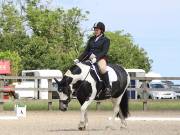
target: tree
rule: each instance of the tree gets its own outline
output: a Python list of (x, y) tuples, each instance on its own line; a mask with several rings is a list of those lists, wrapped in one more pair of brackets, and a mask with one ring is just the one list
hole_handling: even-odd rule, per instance
[(46, 65), (47, 61), (46, 62), (46, 57), (48, 57), (49, 49), (48, 50), (48, 45), (46, 41), (47, 40), (40, 37), (34, 36), (36, 37), (31, 37), (31, 39), (28, 43), (27, 46), (26, 44), (22, 50), (21, 58), (22, 58), (23, 69), (35, 69), (33, 70), (38, 69), (44, 69), (48, 68), (48, 65)]
[[(20, 1), (20, 3), (24, 1), (25, 5), (15, 6), (13, 2), (5, 2), (0, 9), (0, 51), (9, 51), (17, 53), (20, 56), (23, 69), (56, 69), (65, 70), (73, 64), (73, 59), (77, 58), (79, 54), (83, 49), (83, 38), (84, 34), (80, 26), (80, 23), (87, 20), (87, 16), (88, 12), (82, 12), (80, 9), (76, 8), (65, 10), (63, 8), (51, 9), (48, 8), (48, 2), (46, 6), (41, 0), (16, 0), (16, 2)], [(141, 68), (147, 71), (151, 70), (151, 64), (152, 60), (148, 56), (144, 49), (135, 44), (134, 43), (130, 34), (125, 34), (121, 31), (116, 32), (106, 32), (107, 36), (111, 39), (111, 45), (109, 54), (111, 62), (121, 64), (127, 68)]]
[(3, 3), (0, 12), (0, 23), (1, 35), (8, 34), (15, 34), (24, 33), (24, 27), (22, 21), (23, 23), (23, 17), (19, 15), (18, 11), (16, 10), (14, 5), (13, 4), (9, 4)]
[[(83, 35), (81, 31), (80, 24), (83, 21), (87, 19), (86, 16), (87, 13), (84, 14), (80, 9), (76, 8), (74, 8), (67, 10), (60, 9), (60, 8), (52, 10), (49, 9), (45, 6), (41, 5), (39, 1), (37, 0), (33, 0), (28, 2), (26, 12), (26, 19), (28, 20), (28, 24), (29, 26), (32, 30), (32, 36), (35, 37), (42, 38), (45, 43), (43, 45), (47, 45), (47, 49), (46, 53), (48, 53), (49, 54), (44, 57), (46, 59), (46, 63), (42, 64), (46, 66), (43, 67), (53, 68), (57, 68), (63, 70), (67, 69), (69, 66), (73, 64), (73, 59), (75, 59), (79, 54), (79, 50), (80, 50), (83, 43)], [(40, 64), (39, 67), (41, 67)]]
[(27, 37), (25, 31), (23, 24), (23, 18), (18, 12), (15, 8), (15, 6), (11, 4), (8, 4), (4, 3), (0, 9), (0, 49), (3, 50), (13, 50), (11, 51), (21, 50), (22, 48), (24, 38), (26, 38)]
[[(0, 39), (0, 46), (2, 51), (11, 50), (18, 52), (22, 60), (23, 69), (35, 69), (50, 68), (48, 69), (55, 68), (63, 68), (60, 70), (65, 70), (68, 66), (72, 64), (72, 60), (79, 54), (79, 50), (82, 45), (83, 41), (83, 34), (81, 34), (80, 23), (81, 22), (86, 19), (86, 15), (81, 10), (77, 8), (73, 8), (68, 10), (60, 9), (48, 9), (48, 6), (44, 6), (39, 0), (27, 0), (29, 1), (23, 0), (26, 4), (23, 8), (23, 13), (20, 14), (16, 8), (18, 8), (21, 6), (14, 6), (13, 3), (4, 3), (3, 7), (0, 11), (3, 19), (0, 19), (0, 23), (2, 24), (0, 28), (1, 32)], [(13, 30), (9, 30), (6, 28), (11, 28), (12, 26)], [(8, 9), (8, 12), (5, 11)], [(28, 32), (26, 31), (28, 28)], [(10, 18), (12, 19), (5, 19)]]
[(150, 72), (152, 60), (148, 57), (147, 52), (142, 48), (141, 48), (137, 45), (133, 43), (132, 36), (129, 34), (123, 34), (123, 31), (117, 31), (115, 32), (106, 32), (107, 37), (109, 37), (111, 41), (110, 49), (109, 54), (110, 61), (111, 63), (115, 63), (123, 65), (126, 68), (138, 68), (143, 69), (148, 72), (149, 70)]

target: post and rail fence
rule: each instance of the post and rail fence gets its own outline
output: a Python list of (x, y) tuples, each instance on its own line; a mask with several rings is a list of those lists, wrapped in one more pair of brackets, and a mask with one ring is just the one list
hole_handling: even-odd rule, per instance
[[(52, 110), (52, 92), (56, 90), (53, 90), (52, 87), (52, 81), (54, 78), (61, 79), (61, 78), (57, 76), (51, 77), (36, 77), (20, 76), (0, 76), (0, 110), (3, 110), (3, 105), (4, 101), (3, 96), (3, 90), (8, 90), (10, 89), (15, 91), (18, 90), (31, 90), (38, 91), (37, 94), (40, 91), (48, 91), (48, 97), (47, 101), (48, 105), (48, 110)], [(48, 81), (48, 88), (35, 88), (37, 87), (31, 88), (4, 88), (4, 80), (22, 80), (24, 79), (36, 80), (41, 79), (47, 79)]]
[[(169, 80), (173, 81), (174, 80), (178, 80), (179, 82), (180, 78), (180, 77), (131, 77), (131, 80), (138, 80), (142, 82), (142, 87), (140, 88), (128, 88), (129, 92), (131, 90), (139, 91), (143, 91), (143, 100), (142, 98), (143, 106), (143, 110), (146, 111), (148, 107), (147, 108), (148, 100), (147, 96), (144, 95), (146, 95), (148, 91), (161, 91), (166, 89), (162, 88), (164, 89), (160, 88), (155, 88), (157, 89), (153, 88), (149, 88), (147, 87), (147, 83), (152, 81), (153, 80), (169, 81)], [(174, 91), (176, 89), (170, 88), (167, 89), (170, 90)], [(176, 90), (179, 91), (180, 91), (180, 89)]]
[[(36, 77), (20, 76), (0, 76), (0, 111), (4, 110), (3, 109), (3, 102), (4, 104), (3, 95), (3, 90), (8, 89), (10, 88), (5, 88), (4, 87), (4, 80), (15, 80), (32, 79), (30, 80), (47, 79), (48, 81), (48, 88), (11, 88), (13, 90), (26, 90), (43, 91), (48, 91), (48, 97), (47, 102), (48, 106), (48, 110), (52, 110), (52, 101), (53, 103), (52, 96), (52, 92), (56, 90), (53, 90), (52, 87), (52, 81), (54, 78), (61, 79), (61, 78), (56, 76), (52, 77)], [(180, 77), (131, 77), (131, 80), (138, 80), (142, 81), (143, 85), (142, 86), (144, 87), (138, 88), (128, 88), (129, 91), (133, 90), (138, 91), (143, 91), (144, 94), (147, 93), (148, 90), (155, 90), (153, 89), (147, 88), (147, 83), (153, 80), (180, 80)], [(147, 110), (147, 106), (148, 100), (145, 96), (142, 100), (143, 104), (143, 110)], [(97, 102), (97, 105), (101, 104), (98, 102)], [(97, 107), (98, 110), (98, 105)]]

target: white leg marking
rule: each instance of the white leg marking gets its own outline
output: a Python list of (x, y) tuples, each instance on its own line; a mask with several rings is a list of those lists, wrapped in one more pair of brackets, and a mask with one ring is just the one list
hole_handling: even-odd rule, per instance
[(88, 110), (86, 110), (88, 107), (93, 101), (96, 95), (96, 91), (97, 92), (95, 85), (96, 87), (96, 83), (91, 83), (92, 89), (92, 93), (88, 101), (85, 101), (83, 105), (81, 107), (81, 118), (79, 126), (80, 129), (83, 125), (85, 127), (88, 123), (89, 122), (85, 120), (88, 120), (86, 112)]
[(119, 106), (120, 101), (121, 103), (122, 95), (116, 99), (112, 99), (113, 107), (114, 107), (113, 112), (112, 119), (110, 121), (108, 126), (105, 127), (108, 128), (113, 129), (113, 125), (116, 117), (120, 109)]
[(87, 129), (88, 126), (88, 115), (86, 110), (85, 115), (85, 125)]

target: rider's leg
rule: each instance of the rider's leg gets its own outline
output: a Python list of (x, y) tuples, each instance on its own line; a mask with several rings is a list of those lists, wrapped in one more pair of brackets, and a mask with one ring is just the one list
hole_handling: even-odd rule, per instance
[(107, 69), (107, 64), (105, 59), (100, 59), (98, 62), (98, 66), (100, 70), (101, 74), (105, 74), (107, 72), (106, 67)]
[(101, 73), (102, 74), (102, 78), (105, 83), (106, 89), (105, 94), (109, 96), (111, 96), (111, 85), (110, 85), (108, 73), (106, 69), (107, 67), (107, 63), (105, 59), (102, 59), (98, 61), (98, 65)]

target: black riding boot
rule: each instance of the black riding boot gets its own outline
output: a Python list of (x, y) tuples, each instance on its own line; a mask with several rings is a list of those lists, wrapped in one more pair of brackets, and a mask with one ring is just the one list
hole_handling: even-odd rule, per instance
[(109, 80), (108, 72), (104, 73), (106, 74), (102, 74), (102, 78), (105, 84), (106, 89), (105, 90), (105, 95), (107, 96), (111, 96), (111, 86)]

